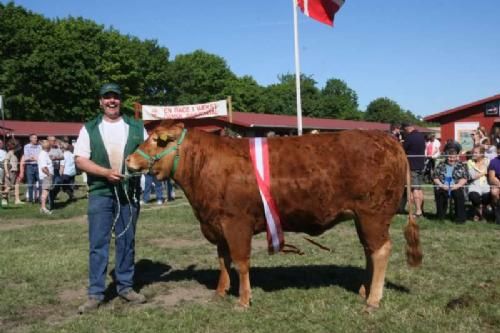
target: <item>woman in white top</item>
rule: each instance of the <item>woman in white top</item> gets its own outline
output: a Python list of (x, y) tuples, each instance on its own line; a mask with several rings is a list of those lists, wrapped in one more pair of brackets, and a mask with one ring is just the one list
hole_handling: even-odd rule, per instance
[(470, 177), (469, 190), (469, 198), (474, 208), (474, 221), (478, 221), (482, 219), (483, 213), (483, 208), (490, 202), (490, 187), (487, 180), (487, 173), (489, 162), (489, 160), (484, 156), (485, 150), (482, 146), (475, 146), (472, 151), (472, 159), (468, 161), (467, 165)]
[(39, 154), (37, 159), (39, 178), (42, 186), (41, 205), (40, 212), (46, 214), (53, 214), (49, 209), (47, 209), (46, 204), (49, 193), (53, 186), (53, 182), (54, 170), (53, 163), (49, 155), (50, 147), (50, 143), (46, 140), (42, 140), (41, 143), (42, 149)]

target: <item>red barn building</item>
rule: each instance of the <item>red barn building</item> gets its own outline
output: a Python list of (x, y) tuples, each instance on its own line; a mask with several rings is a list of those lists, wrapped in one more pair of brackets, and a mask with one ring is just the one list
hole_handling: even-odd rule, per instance
[(436, 122), (440, 124), (441, 128), (441, 139), (443, 143), (449, 139), (453, 139), (459, 142), (462, 146), (464, 150), (468, 150), (472, 148), (472, 140), (471, 133), (481, 125), (485, 128), (490, 136), (496, 131), (500, 130), (500, 93), (499, 94), (486, 98), (425, 117), (424, 120), (428, 122)]

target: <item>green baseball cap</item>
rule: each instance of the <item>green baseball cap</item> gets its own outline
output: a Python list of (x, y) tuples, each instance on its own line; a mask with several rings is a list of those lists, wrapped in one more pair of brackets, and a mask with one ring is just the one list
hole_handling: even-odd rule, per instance
[(104, 96), (106, 93), (113, 92), (121, 96), (122, 93), (119, 85), (115, 83), (107, 83), (103, 85), (102, 85), (99, 91), (100, 95), (100, 96)]

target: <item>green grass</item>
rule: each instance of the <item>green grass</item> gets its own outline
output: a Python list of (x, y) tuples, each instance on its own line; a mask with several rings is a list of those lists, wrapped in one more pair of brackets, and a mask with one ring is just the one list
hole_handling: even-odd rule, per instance
[(464, 225), (456, 225), (448, 221), (419, 220), (424, 256), (422, 268), (411, 269), (406, 266), (402, 231), (406, 218), (397, 215), (392, 225), (391, 233), (394, 244), (387, 275), (385, 292), (381, 308), (371, 315), (363, 314), (363, 303), (357, 294), (364, 263), (364, 256), (352, 222), (344, 223), (314, 239), (333, 249), (333, 253), (326, 252), (306, 242), (300, 234), (286, 234), (287, 241), (301, 248), (306, 255), (268, 255), (263, 234), (255, 237), (251, 274), (253, 301), (249, 310), (241, 312), (234, 309), (237, 298), (237, 278), (233, 271), (231, 296), (220, 302), (210, 301), (217, 281), (218, 269), (215, 247), (204, 239), (189, 206), (183, 198), (161, 209), (152, 204), (142, 211), (138, 227), (136, 248), (137, 286), (149, 299), (146, 305), (132, 307), (113, 297), (111, 285), (109, 302), (95, 313), (82, 316), (75, 315), (78, 305), (85, 300), (88, 250), (87, 231), (85, 220), (86, 200), (80, 199), (66, 206), (60, 205), (50, 217), (39, 214), (37, 206), (9, 207), (0, 211), (0, 331), (23, 332), (311, 332), (500, 332), (500, 227), (492, 224), (468, 222)]

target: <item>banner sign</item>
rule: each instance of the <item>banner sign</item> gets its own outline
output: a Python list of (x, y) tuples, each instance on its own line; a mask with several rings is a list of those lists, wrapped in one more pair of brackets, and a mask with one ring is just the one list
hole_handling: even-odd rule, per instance
[(226, 116), (228, 115), (227, 107), (227, 101), (223, 100), (219, 101), (193, 105), (171, 106), (158, 106), (142, 105), (142, 119), (145, 120), (180, 119), (187, 119), (213, 117)]
[(484, 116), (489, 117), (498, 117), (500, 114), (500, 101), (496, 101), (488, 103), (485, 105)]

